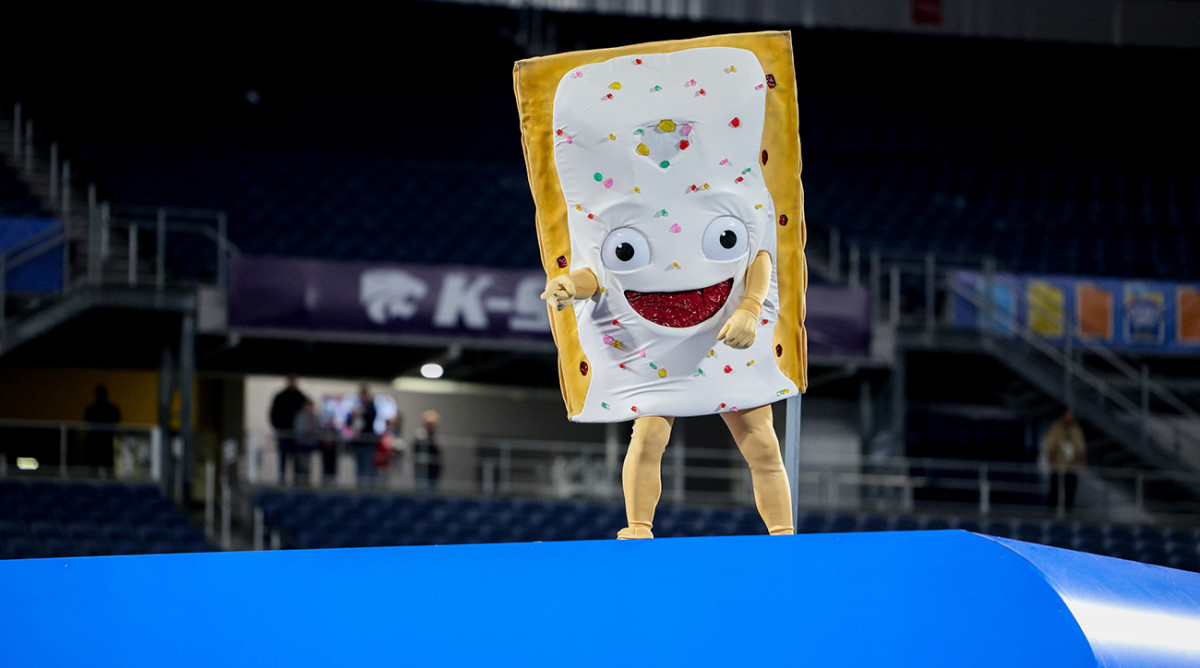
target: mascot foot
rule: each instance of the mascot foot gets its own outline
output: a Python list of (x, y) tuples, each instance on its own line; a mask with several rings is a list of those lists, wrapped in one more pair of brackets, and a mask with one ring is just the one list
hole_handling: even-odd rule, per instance
[(618, 531), (617, 540), (638, 539), (651, 539), (654, 537), (650, 529), (643, 527), (627, 527)]

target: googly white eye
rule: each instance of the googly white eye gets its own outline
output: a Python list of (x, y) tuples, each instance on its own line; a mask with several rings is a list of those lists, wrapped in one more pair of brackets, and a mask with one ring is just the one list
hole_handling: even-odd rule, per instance
[(651, 259), (650, 246), (647, 239), (641, 232), (629, 227), (615, 229), (607, 235), (602, 246), (602, 261), (608, 270), (616, 273), (632, 271), (646, 267)]
[(702, 241), (702, 250), (707, 258), (714, 261), (732, 261), (743, 257), (747, 251), (749, 238), (745, 224), (740, 220), (732, 216), (721, 216), (714, 219), (705, 231)]

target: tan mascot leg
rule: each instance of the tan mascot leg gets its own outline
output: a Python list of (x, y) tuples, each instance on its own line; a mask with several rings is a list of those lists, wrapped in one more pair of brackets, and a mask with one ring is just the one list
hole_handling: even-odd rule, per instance
[(631, 440), (622, 469), (622, 479), (628, 526), (619, 531), (617, 539), (653, 538), (652, 527), (655, 510), (661, 494), (661, 460), (669, 439), (674, 418), (653, 416), (637, 418), (634, 422)]
[(750, 467), (756, 505), (771, 535), (788, 535), (794, 533), (790, 488), (774, 427), (770, 404), (742, 411), (721, 413), (740, 450)]

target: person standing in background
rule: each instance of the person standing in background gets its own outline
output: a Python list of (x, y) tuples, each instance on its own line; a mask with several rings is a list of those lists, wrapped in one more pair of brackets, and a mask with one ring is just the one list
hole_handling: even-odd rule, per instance
[(109, 401), (107, 388), (102, 383), (94, 388), (94, 403), (85, 409), (84, 420), (94, 427), (88, 429), (85, 441), (85, 466), (112, 469), (114, 465), (114, 439), (115, 433), (113, 426), (121, 421), (121, 413), (119, 408)]
[(296, 444), (294, 464), (295, 480), (298, 485), (306, 485), (310, 480), (312, 455), (320, 446), (320, 425), (313, 401), (305, 399), (301, 409), (297, 414), (294, 421), (293, 430)]
[(1086, 443), (1080, 426), (1076, 421), (1072, 410), (1067, 410), (1048, 429), (1043, 440), (1043, 447), (1051, 472), (1051, 484), (1048, 505), (1052, 507), (1058, 507), (1060, 492), (1060, 479), (1063, 486), (1062, 493), (1065, 510), (1073, 509), (1078, 482), (1078, 471), (1086, 467)]
[(275, 431), (279, 457), (279, 484), (284, 483), (287, 461), (294, 457), (296, 449), (296, 441), (294, 432), (295, 422), (297, 415), (309, 399), (305, 394), (298, 389), (298, 379), (297, 374), (293, 373), (287, 376), (287, 387), (274, 397), (270, 412), (270, 421)]
[(441, 471), (440, 449), (436, 441), (436, 432), (440, 422), (440, 417), (438, 413), (432, 410), (427, 410), (422, 414), (423, 424), (418, 430), (414, 445), (414, 452), (415, 474), (417, 485), (429, 489), (435, 489), (439, 482)]
[(354, 434), (351, 446), (356, 466), (356, 473), (361, 483), (366, 482), (372, 484), (376, 474), (374, 463), (375, 450), (379, 440), (373, 425), (378, 417), (373, 398), (366, 384), (361, 384), (359, 392), (359, 401), (349, 417), (348, 421)]

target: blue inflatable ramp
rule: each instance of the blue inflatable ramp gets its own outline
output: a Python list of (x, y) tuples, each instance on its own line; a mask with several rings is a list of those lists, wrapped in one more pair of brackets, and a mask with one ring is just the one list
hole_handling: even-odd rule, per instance
[(0, 666), (866, 666), (968, 667), (1200, 666), (1200, 575), (956, 531), (384, 548), (52, 559), (0, 562)]

